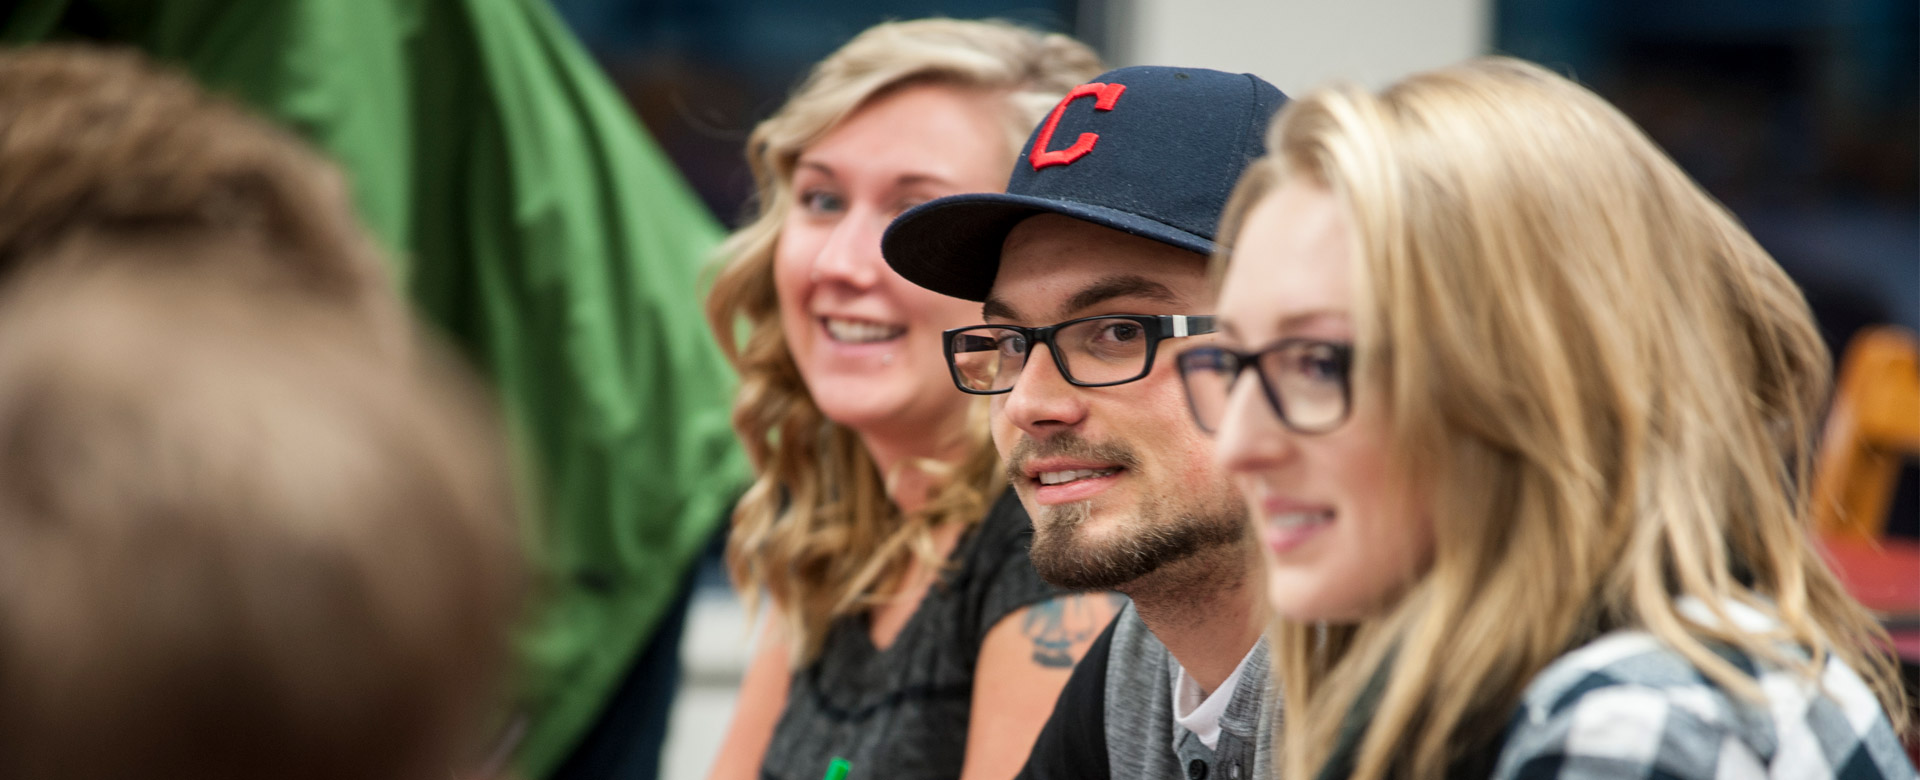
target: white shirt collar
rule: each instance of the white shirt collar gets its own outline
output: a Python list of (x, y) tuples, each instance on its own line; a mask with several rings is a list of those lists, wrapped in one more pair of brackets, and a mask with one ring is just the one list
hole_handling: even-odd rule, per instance
[[(1220, 720), (1238, 685), (1243, 671), (1259, 646), (1257, 642), (1242, 659), (1231, 674), (1214, 690), (1203, 698), (1201, 689), (1196, 682), (1176, 660), (1173, 664), (1172, 699), (1174, 720), (1177, 725), (1195, 734), (1209, 750), (1216, 749), (1220, 733)], [(1179, 749), (1176, 731), (1175, 750)]]

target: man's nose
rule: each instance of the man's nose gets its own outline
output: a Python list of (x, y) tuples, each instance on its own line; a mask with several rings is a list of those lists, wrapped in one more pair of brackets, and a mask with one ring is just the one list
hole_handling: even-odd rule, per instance
[(1059, 428), (1073, 427), (1084, 421), (1088, 409), (1083, 389), (1070, 384), (1055, 363), (1051, 346), (1036, 343), (1030, 350), (1020, 373), (1015, 377), (1003, 409), (1010, 422), (1034, 436), (1044, 436)]

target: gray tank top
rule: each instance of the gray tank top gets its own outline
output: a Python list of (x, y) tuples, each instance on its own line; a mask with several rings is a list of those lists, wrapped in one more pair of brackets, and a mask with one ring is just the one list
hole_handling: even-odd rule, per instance
[(786, 705), (769, 745), (760, 776), (766, 780), (822, 780), (835, 757), (851, 765), (845, 780), (951, 780), (960, 774), (968, 732), (975, 662), (988, 630), (1013, 611), (1065, 594), (1039, 579), (1027, 557), (1032, 526), (1012, 490), (1008, 489), (956, 546), (948, 561), (952, 567), (932, 587), (892, 644), (883, 652), (872, 644), (866, 614), (839, 619), (830, 629), (820, 658), (792, 676)]

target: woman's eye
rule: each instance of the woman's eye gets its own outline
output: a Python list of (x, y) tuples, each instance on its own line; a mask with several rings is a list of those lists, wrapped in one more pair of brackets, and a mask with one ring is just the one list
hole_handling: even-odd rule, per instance
[(815, 214), (837, 213), (845, 210), (845, 201), (838, 194), (823, 190), (809, 190), (801, 193), (799, 202), (803, 210)]
[(1308, 378), (1320, 381), (1336, 382), (1345, 379), (1347, 372), (1347, 364), (1340, 353), (1330, 345), (1319, 345), (1301, 352), (1298, 361), (1298, 371)]

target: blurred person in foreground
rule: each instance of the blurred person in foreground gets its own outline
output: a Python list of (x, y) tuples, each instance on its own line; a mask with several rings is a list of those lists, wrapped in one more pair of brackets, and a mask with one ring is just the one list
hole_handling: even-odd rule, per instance
[(699, 270), (724, 233), (635, 118), (630, 107), (545, 0), (9, 0), (0, 4), (0, 46), (75, 39), (133, 46), (300, 135), (342, 168), (361, 219), (388, 252), (382, 258), (415, 310), (474, 362), (499, 397), (533, 493), (530, 535), (535, 597), (519, 639), (513, 710), (499, 743), (521, 773), (538, 780), (654, 778), (679, 677), (679, 648), (699, 558), (713, 543), (728, 508), (747, 482), (747, 465), (727, 423), (733, 380), (700, 317)]
[(144, 246), (93, 250), (86, 266), (42, 264), (17, 274), (0, 297), (0, 775), (14, 780), (428, 779), (465, 775), (479, 763), (487, 721), (495, 719), (521, 587), (511, 470), (489, 406), (470, 378), (433, 349), (394, 350), (393, 333), (297, 285), (261, 284), (224, 275), (252, 258), (208, 256), (205, 244), (156, 241)]
[(521, 589), (512, 477), (487, 403), (465, 373), (415, 336), (374, 245), (355, 221), (339, 174), (295, 139), (130, 52), (70, 45), (0, 52), (0, 776), (11, 778), (434, 778), (480, 764), (480, 730), (498, 718), (499, 686)]
[(1267, 124), (1286, 96), (1259, 77), (1193, 68), (1130, 67), (1111, 71), (1075, 88), (1032, 133), (1003, 193), (951, 196), (924, 205), (896, 219), (882, 242), (888, 263), (916, 285), (980, 303), (982, 323), (949, 334), (945, 347), (955, 385), (992, 398), (992, 434), (1017, 494), (1034, 517), (1032, 562), (1046, 581), (1071, 589), (1113, 589), (1132, 599), (1075, 669), (1020, 776), (1024, 778), (1250, 778), (1272, 762), (1267, 653), (1261, 638), (1259, 562), (1239, 495), (1210, 457), (1210, 443), (1186, 412), (1171, 357), (1181, 346), (1212, 341), (1214, 295), (1205, 272), (1218, 218), (1242, 169), (1260, 154)]
[(1829, 360), (1800, 292), (1744, 230), (1616, 110), (1585, 89), (1529, 63), (1489, 58), (1412, 77), (1378, 94), (1336, 87), (1294, 102), (1275, 123), (1268, 157), (1250, 170), (1229, 210), (1220, 310), (1221, 343), (1180, 355), (1193, 409), (1247, 495), (1266, 563), (1275, 662), (1286, 704), (1282, 775), (1290, 778), (1915, 777), (1896, 737), (1902, 700), (1875, 619), (1849, 597), (1809, 541), (1808, 450), (1829, 384)]
[(854, 777), (1005, 779), (1016, 772), (1068, 672), (1114, 609), (1107, 594), (1067, 595), (1039, 580), (1027, 558), (1028, 519), (1006, 487), (972, 398), (953, 390), (940, 354), (940, 332), (970, 320), (971, 304), (914, 287), (889, 269), (880, 256), (880, 234), (897, 213), (938, 196), (997, 189), (1013, 163), (1020, 135), (1070, 88), (1098, 70), (1096, 54), (1073, 39), (991, 22), (920, 20), (870, 28), (821, 62), (784, 107), (754, 130), (747, 153), (759, 187), (756, 217), (721, 248), (726, 261), (708, 303), (708, 317), (742, 378), (734, 419), (758, 475), (736, 512), (727, 556), (737, 586), (751, 598), (764, 589), (771, 602), (713, 778), (817, 778), (844, 761)]
[(14, 275), (41, 265), (79, 266), (126, 262), (159, 268), (210, 268), (229, 280), (286, 286), (359, 313), (369, 322), (396, 332), (406, 329), (403, 305), (388, 278), (380, 250), (356, 221), (341, 173), (296, 138), (131, 50), (85, 45), (50, 45), (0, 50), (0, 288)]

